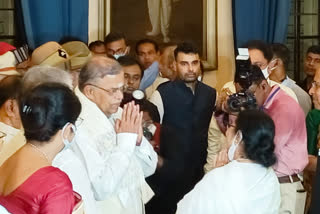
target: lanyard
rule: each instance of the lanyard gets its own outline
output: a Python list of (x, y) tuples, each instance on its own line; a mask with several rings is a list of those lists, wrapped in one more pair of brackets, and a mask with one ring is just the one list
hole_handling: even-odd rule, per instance
[(267, 99), (261, 108), (262, 110), (266, 108), (264, 107), (269, 103), (267, 102), (271, 102), (270, 101), (280, 89), (280, 87), (278, 87)]

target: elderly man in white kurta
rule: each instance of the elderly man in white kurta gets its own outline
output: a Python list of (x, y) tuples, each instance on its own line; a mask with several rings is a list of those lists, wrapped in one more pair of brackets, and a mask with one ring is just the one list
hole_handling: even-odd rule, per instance
[(96, 200), (100, 200), (99, 206), (101, 213), (126, 213), (135, 214), (144, 213), (144, 204), (152, 198), (153, 194), (151, 189), (145, 181), (145, 177), (149, 176), (155, 172), (157, 161), (157, 156), (149, 142), (142, 135), (142, 126), (141, 128), (142, 115), (138, 107), (131, 103), (125, 106), (123, 111), (119, 106), (123, 97), (124, 75), (121, 67), (115, 60), (100, 56), (98, 57), (93, 57), (81, 71), (79, 77), (79, 86), (74, 90), (82, 105), (82, 109), (77, 124), (77, 133), (72, 148), (77, 155), (86, 165), (88, 173), (95, 196)]

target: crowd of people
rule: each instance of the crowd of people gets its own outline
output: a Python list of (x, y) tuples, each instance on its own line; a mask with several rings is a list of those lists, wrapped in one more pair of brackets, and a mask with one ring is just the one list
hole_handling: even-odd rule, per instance
[(287, 213), (302, 214), (310, 211), (312, 187), (315, 180), (319, 145), (320, 105), (320, 46), (311, 46), (307, 51), (304, 64), (305, 80), (298, 84), (287, 75), (291, 51), (283, 44), (268, 44), (259, 40), (248, 41), (244, 48), (248, 49), (248, 60), (237, 60), (234, 80), (226, 83), (220, 92), (202, 82), (203, 70), (199, 49), (191, 42), (182, 42), (161, 47), (152, 39), (141, 39), (132, 47), (127, 43), (125, 35), (111, 31), (103, 41), (94, 41), (88, 45), (80, 41), (69, 41), (61, 43), (50, 41), (33, 50), (23, 61), (17, 55), (18, 49), (3, 41), (0, 45), (0, 213), (93, 213), (137, 214), (212, 213), (230, 214), (249, 213)]

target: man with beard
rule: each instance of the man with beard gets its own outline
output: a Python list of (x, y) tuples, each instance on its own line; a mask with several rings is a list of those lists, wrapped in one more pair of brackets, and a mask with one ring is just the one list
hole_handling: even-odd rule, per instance
[[(208, 129), (209, 125), (215, 105), (216, 97), (216, 90), (197, 80), (200, 73), (200, 62), (199, 51), (193, 44), (184, 42), (177, 46), (174, 52), (175, 62), (175, 67), (177, 75), (176, 80), (163, 83), (158, 88), (151, 97), (150, 101), (154, 103), (158, 108), (162, 125), (173, 128), (178, 137), (179, 145), (181, 145), (178, 155), (182, 156), (184, 165), (181, 173), (170, 181), (176, 185), (171, 185), (171, 202), (178, 202), (187, 192), (191, 190), (194, 186), (202, 177), (204, 173), (203, 167), (206, 162), (208, 141)], [(174, 203), (171, 204), (176, 208)]]

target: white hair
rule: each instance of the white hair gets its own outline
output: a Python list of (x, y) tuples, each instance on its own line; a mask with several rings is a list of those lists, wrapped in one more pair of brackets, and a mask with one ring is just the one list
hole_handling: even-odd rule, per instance
[(71, 89), (73, 89), (72, 83), (72, 79), (71, 75), (67, 72), (63, 70), (56, 67), (53, 67), (45, 65), (38, 65), (30, 68), (24, 75), (22, 80), (23, 82), (23, 86), (24, 90), (33, 88), (43, 83), (53, 82), (57, 83), (61, 83), (66, 85)]

